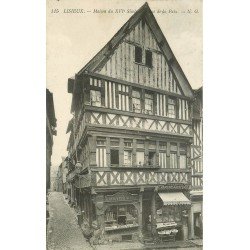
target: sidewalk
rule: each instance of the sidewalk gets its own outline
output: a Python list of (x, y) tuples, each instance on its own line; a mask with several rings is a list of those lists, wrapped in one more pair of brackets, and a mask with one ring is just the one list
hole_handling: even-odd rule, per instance
[(50, 216), (48, 225), (47, 230), (47, 250), (62, 250), (66, 249), (83, 250), (92, 250), (92, 248), (89, 244), (85, 239), (80, 228), (77, 223), (74, 211), (72, 210), (66, 202), (62, 193), (57, 192), (53, 192), (49, 194), (49, 212)]

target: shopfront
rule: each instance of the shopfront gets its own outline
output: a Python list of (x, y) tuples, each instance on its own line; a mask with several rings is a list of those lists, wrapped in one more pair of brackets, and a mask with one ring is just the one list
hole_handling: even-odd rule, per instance
[(175, 241), (176, 240), (184, 240), (188, 239), (188, 214), (190, 209), (191, 203), (189, 199), (181, 192), (173, 192), (169, 193), (165, 192), (166, 193), (158, 193), (156, 205), (157, 208), (156, 213), (156, 228), (158, 237), (162, 240), (170, 241), (171, 240)]
[(137, 241), (139, 234), (139, 209), (140, 205), (139, 200), (139, 196), (137, 193), (133, 193), (122, 191), (111, 194), (106, 194), (102, 195), (103, 202), (99, 201), (96, 202), (97, 213), (97, 217), (98, 223), (100, 228), (102, 228), (103, 234), (107, 235), (109, 239), (116, 241)]
[(190, 238), (202, 238), (203, 236), (203, 211), (202, 213), (203, 207), (202, 208), (203, 200), (203, 195), (202, 191), (192, 191), (191, 194), (192, 204), (190, 214), (190, 227), (191, 232), (190, 234)]

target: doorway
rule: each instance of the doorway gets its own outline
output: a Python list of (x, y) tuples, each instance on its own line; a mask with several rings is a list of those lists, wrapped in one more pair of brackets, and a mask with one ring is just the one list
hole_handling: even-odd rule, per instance
[(194, 235), (199, 238), (202, 238), (202, 223), (201, 212), (196, 212), (198, 213), (194, 213)]

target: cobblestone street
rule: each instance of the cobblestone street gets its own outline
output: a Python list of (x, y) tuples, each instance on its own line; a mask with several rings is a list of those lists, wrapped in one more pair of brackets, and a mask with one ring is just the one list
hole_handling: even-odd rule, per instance
[(49, 206), (50, 218), (47, 231), (47, 250), (62, 249), (68, 249), (85, 250), (92, 249), (89, 244), (85, 239), (77, 223), (74, 213), (66, 202), (62, 193), (56, 192), (51, 192), (49, 196)]

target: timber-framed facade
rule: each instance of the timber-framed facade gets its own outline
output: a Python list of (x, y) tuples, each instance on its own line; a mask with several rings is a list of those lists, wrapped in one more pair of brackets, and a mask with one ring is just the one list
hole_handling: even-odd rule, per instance
[(190, 193), (191, 187), (193, 128), (193, 109), (194, 93), (188, 81), (168, 44), (148, 5), (144, 4), (122, 27), (97, 55), (82, 69), (72, 78), (68, 79), (68, 92), (72, 94), (72, 101), (71, 110), (73, 117), (68, 126), (67, 130), (70, 134), (68, 145), (68, 174), (67, 179), (70, 202), (76, 205), (84, 214), (85, 219), (92, 230), (99, 230), (101, 237), (111, 240), (139, 240), (154, 237), (185, 240), (191, 237), (191, 202)]

